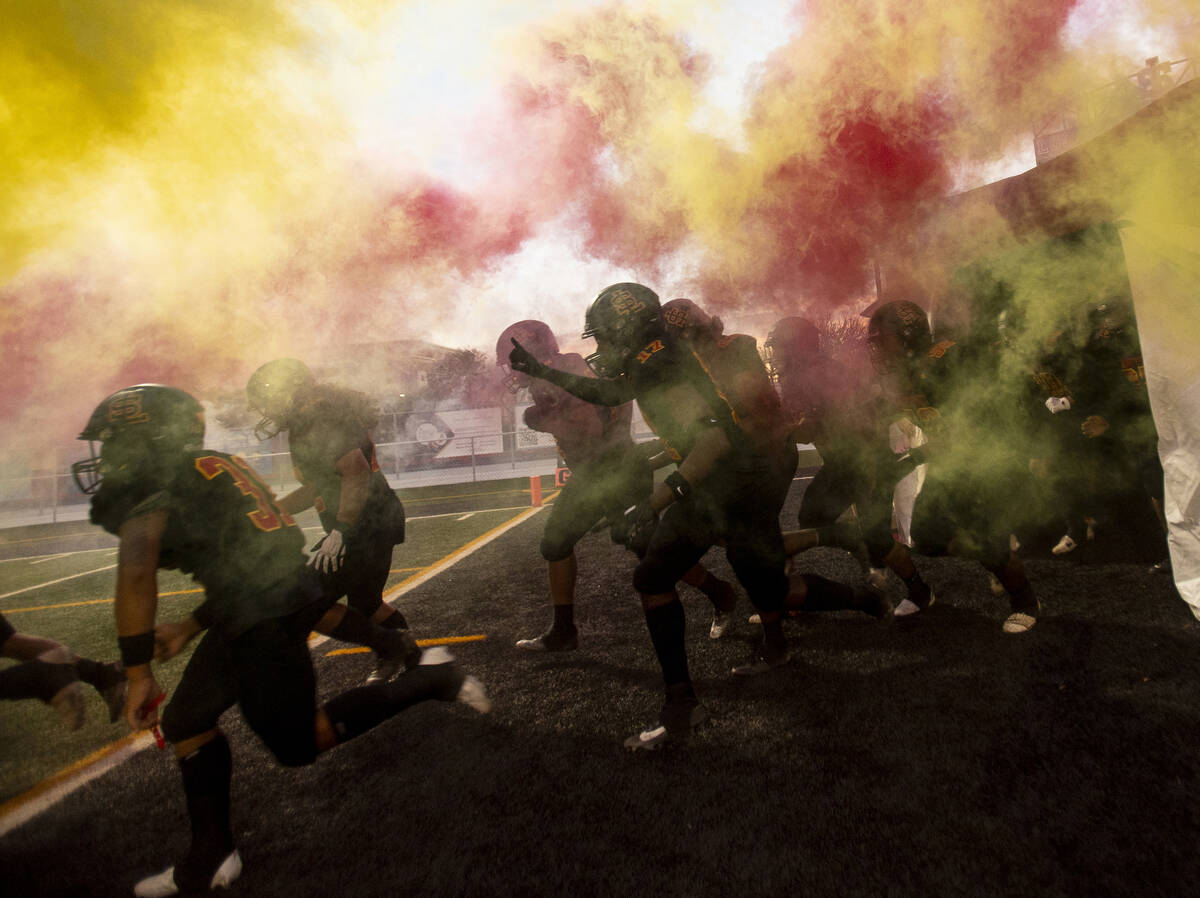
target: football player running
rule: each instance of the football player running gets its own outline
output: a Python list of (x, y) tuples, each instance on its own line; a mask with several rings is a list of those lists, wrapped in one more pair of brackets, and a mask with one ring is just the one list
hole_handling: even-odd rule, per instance
[[(800, 530), (785, 532), (785, 547), (789, 556), (820, 544), (847, 549), (868, 571), (869, 588), (863, 595), (863, 611), (884, 619), (892, 610), (882, 590), (883, 567), (898, 560), (895, 555), (888, 556), (890, 541), (871, 540), (877, 551), (872, 552), (861, 534), (890, 535), (895, 481), (892, 475), (888, 428), (879, 424), (879, 411), (851, 370), (821, 351), (819, 331), (811, 321), (795, 315), (778, 320), (765, 343), (767, 365), (779, 388), (787, 418), (793, 425), (792, 438), (815, 445), (823, 463), (805, 491), (796, 517)], [(929, 588), (916, 571), (901, 567), (910, 605), (928, 606), (933, 600)], [(851, 524), (835, 523), (853, 505), (862, 531)]]
[(70, 730), (79, 729), (85, 721), (86, 711), (84, 692), (80, 684), (87, 683), (97, 690), (107, 706), (110, 723), (116, 721), (124, 705), (125, 689), (125, 676), (119, 664), (113, 662), (105, 663), (78, 656), (67, 646), (47, 637), (19, 632), (0, 613), (0, 656), (18, 660), (19, 664), (0, 670), (0, 699), (13, 700), (36, 698), (54, 708), (64, 726)]
[[(978, 560), (999, 582), (1010, 599), (1010, 612), (1002, 625), (1003, 633), (1021, 634), (1034, 627), (1040, 607), (1010, 536), (1021, 529), (1029, 483), (1027, 455), (1014, 435), (1013, 417), (1019, 414), (1020, 403), (1007, 394), (997, 374), (987, 367), (992, 360), (982, 356), (967, 357), (959, 344), (948, 340), (934, 344), (928, 316), (918, 304), (904, 300), (883, 304), (872, 315), (868, 328), (868, 344), (874, 365), (895, 417), (908, 419), (923, 429), (930, 441), (898, 457), (893, 477), (897, 479), (927, 460), (927, 479), (914, 508), (913, 534), (916, 550), (927, 555), (955, 554)], [(908, 549), (877, 528), (867, 535), (868, 547), (878, 556), (887, 548), (888, 565), (905, 579), (909, 569), (916, 573)], [(915, 613), (925, 607), (915, 600), (912, 607), (898, 606), (897, 615)]]
[[(797, 440), (754, 339), (744, 334), (724, 335), (721, 319), (706, 313), (690, 299), (677, 298), (663, 305), (663, 322), (669, 339), (683, 342), (697, 357), (728, 403), (740, 427), (761, 454), (770, 461), (770, 494), (785, 500), (798, 464)], [(890, 612), (890, 606), (881, 594), (857, 590), (812, 573), (796, 573), (788, 576), (790, 590), (784, 605), (788, 612), (857, 609), (881, 619)], [(805, 538), (815, 534), (815, 529), (799, 533), (784, 534), (785, 553), (789, 555), (799, 550), (788, 546), (789, 536)]]
[[(134, 895), (155, 897), (228, 886), (243, 869), (230, 826), (231, 753), (228, 742), (217, 726), (219, 715), (237, 702), (248, 724), (284, 766), (311, 764), (317, 755), (368, 730), (416, 702), (432, 699), (463, 702), (482, 712), (490, 708), (481, 684), (464, 673), (442, 646), (425, 650), (415, 667), (390, 681), (351, 689), (319, 706), (307, 635), (330, 605), (303, 553), (303, 534), (251, 468), (235, 456), (203, 448), (203, 409), (188, 393), (164, 385), (142, 384), (122, 389), (100, 402), (80, 436), (92, 445), (91, 457), (72, 466), (79, 487), (91, 496), (91, 520), (119, 537), (115, 615), (119, 648), (128, 684), (122, 717), (135, 731), (158, 725), (162, 692), (150, 664), (176, 656), (196, 635), (203, 633), (161, 718), (162, 732), (179, 761), (192, 835), (190, 850), (175, 865), (136, 884)], [(205, 589), (204, 601), (186, 620), (156, 625), (158, 568), (175, 568), (191, 574)], [(345, 617), (367, 624), (354, 609), (338, 607)]]
[[(561, 651), (577, 649), (578, 637), (574, 619), (574, 597), (577, 574), (576, 544), (602, 519), (619, 520), (625, 510), (648, 497), (654, 486), (649, 450), (634, 444), (631, 434), (632, 403), (607, 408), (589, 403), (544, 380), (535, 380), (510, 368), (509, 355), (516, 340), (542, 364), (583, 377), (593, 376), (583, 357), (576, 353), (561, 353), (552, 331), (543, 321), (527, 320), (512, 324), (502, 332), (497, 342), (497, 363), (505, 372), (504, 382), (512, 393), (527, 387), (534, 404), (524, 410), (524, 423), (533, 430), (551, 434), (572, 475), (552, 506), (539, 548), (546, 562), (554, 619), (549, 629), (538, 637), (517, 641), (517, 647), (528, 651)], [(698, 564), (684, 574), (683, 580), (703, 591), (715, 607), (710, 637), (721, 638), (733, 618), (737, 597), (733, 587)]]
[[(393, 548), (405, 539), (405, 516), (403, 506), (379, 468), (369, 430), (377, 423), (377, 412), (364, 394), (316, 381), (306, 364), (288, 357), (266, 363), (253, 373), (247, 385), (248, 404), (262, 416), (255, 432), (262, 440), (286, 431), (293, 465), (301, 486), (279, 500), (280, 507), (291, 516), (314, 506), (327, 534), (316, 544), (310, 563), (320, 572), (332, 597), (346, 596), (348, 604), (385, 629), (408, 630), (406, 617), (382, 599), (382, 594), (391, 570)], [(387, 680), (398, 671), (399, 661), (377, 655), (367, 683)]]
[(788, 661), (788, 651), (779, 613), (788, 590), (778, 516), (782, 502), (769, 460), (737, 424), (730, 408), (695, 355), (665, 337), (658, 295), (639, 283), (619, 283), (604, 289), (587, 310), (584, 338), (595, 338), (597, 349), (587, 360), (597, 378), (583, 377), (546, 366), (516, 340), (509, 357), (513, 369), (556, 385), (589, 402), (614, 408), (636, 398), (644, 417), (659, 437), (678, 468), (645, 499), (627, 510), (613, 526), (617, 537), (631, 546), (645, 546), (645, 555), (634, 570), (633, 584), (641, 599), (648, 628), (663, 675), (666, 694), (657, 725), (629, 737), (624, 744), (630, 749), (653, 749), (685, 738), (707, 717), (690, 680), (685, 641), (685, 612), (674, 585), (715, 543), (724, 539), (728, 560), (762, 617), (764, 639), (760, 656), (743, 671), (757, 673)]

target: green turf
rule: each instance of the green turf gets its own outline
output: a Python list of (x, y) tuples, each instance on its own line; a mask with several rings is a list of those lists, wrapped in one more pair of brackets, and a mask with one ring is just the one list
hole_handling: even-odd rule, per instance
[[(101, 699), (93, 689), (85, 688), (88, 714), (83, 729), (66, 733), (50, 708), (36, 701), (0, 702), (0, 802), (20, 794), (79, 759), (121, 738), (127, 731), (122, 723), (110, 724)], [(52, 638), (70, 646), (79, 655), (105, 661), (117, 658), (112, 606), (116, 570), (105, 570), (24, 592), (0, 601), (0, 609), (16, 629)], [(421, 512), (411, 509), (406, 543), (395, 548), (388, 590), (515, 515), (517, 511), (487, 509), (421, 518)], [(0, 595), (115, 564), (115, 549), (108, 549), (61, 556), (0, 561)], [(159, 571), (159, 621), (183, 618), (201, 601), (192, 578), (172, 571)], [(190, 654), (190, 649), (166, 664), (156, 666), (156, 676), (168, 694), (174, 688)], [(474, 490), (476, 506), (520, 496), (495, 490)], [(423, 608), (400, 597), (393, 603), (409, 616), (414, 627), (422, 621)], [(311, 510), (297, 517), (311, 545), (320, 526)], [(424, 491), (431, 499), (457, 495), (457, 491), (441, 487)], [(338, 643), (327, 643), (318, 650), (322, 654), (340, 647)], [(0, 667), (17, 663), (0, 659)], [(71, 526), (66, 532), (87, 532)], [(50, 537), (43, 527), (38, 537)]]

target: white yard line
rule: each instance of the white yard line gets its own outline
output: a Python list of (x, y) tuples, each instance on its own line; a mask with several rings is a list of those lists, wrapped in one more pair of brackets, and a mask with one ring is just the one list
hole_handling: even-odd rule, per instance
[(14, 799), (0, 814), (0, 838), (4, 835), (48, 809), (72, 792), (143, 750), (155, 744), (155, 738), (148, 732), (143, 732), (126, 741), (117, 742), (110, 750), (102, 750), (102, 756), (91, 761), (85, 760), (74, 767), (68, 768), (67, 775), (48, 781), (48, 785), (27, 800)]
[[(69, 795), (81, 786), (137, 753), (155, 744), (154, 738), (148, 733), (143, 733), (125, 742), (120, 742), (101, 750), (101, 757), (93, 761), (84, 760), (64, 771), (41, 786), (11, 800), (0, 811), (0, 836), (28, 821)], [(526, 510), (511, 520), (481, 535), (385, 593), (383, 599), (388, 601), (412, 590), (473, 553), (504, 533), (526, 520), (547, 506), (530, 507), (518, 506)], [(311, 648), (327, 641), (326, 636), (309, 642)], [(99, 570), (111, 570), (117, 566), (113, 565)], [(449, 515), (430, 515), (425, 517), (443, 517)], [(89, 571), (76, 577), (100, 571)], [(20, 590), (9, 595), (29, 590)]]
[(101, 568), (91, 570), (22, 588), (0, 595), (0, 600), (57, 584), (78, 578), (115, 569), (118, 565), (112, 564)]
[(81, 554), (101, 552), (115, 553), (116, 549), (112, 546), (86, 550), (77, 550), (69, 552), (57, 553), (50, 555), (18, 556), (10, 558), (0, 559), (0, 564), (5, 563), (21, 561), (26, 561), (32, 563), (40, 563), (41, 561)]

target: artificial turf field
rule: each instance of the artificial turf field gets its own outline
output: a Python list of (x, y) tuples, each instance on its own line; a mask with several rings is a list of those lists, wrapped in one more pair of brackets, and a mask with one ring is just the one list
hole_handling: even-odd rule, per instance
[[(1030, 571), (1044, 609), (1033, 631), (1017, 638), (999, 632), (1007, 603), (993, 598), (981, 568), (955, 559), (917, 560), (939, 598), (930, 612), (888, 628), (851, 613), (800, 617), (789, 624), (793, 663), (754, 680), (733, 680), (727, 670), (749, 656), (756, 628), (742, 621), (724, 641), (708, 640), (709, 604), (685, 586), (692, 677), (715, 716), (687, 745), (652, 755), (626, 753), (619, 742), (654, 719), (661, 698), (659, 673), (629, 580), (632, 557), (597, 533), (581, 542), (577, 616), (582, 645), (575, 653), (531, 656), (513, 650), (515, 640), (541, 632), (550, 618), (538, 546), (544, 512), (511, 529), (395, 600), (420, 637), (487, 636), (453, 647), (465, 667), (485, 680), (496, 707), (483, 717), (460, 705), (422, 704), (300, 770), (281, 769), (232, 711), (224, 720), (234, 749), (234, 827), (246, 868), (231, 896), (426, 895), (1188, 895), (1200, 880), (1200, 627), (1165, 576), (1149, 575), (1128, 534), (1112, 533), (1082, 565), (1031, 552)], [(177, 772), (167, 752), (142, 751), (0, 839), (3, 892), (23, 896), (127, 895), (134, 880), (164, 867), (187, 848), (187, 822)], [(512, 510), (413, 520), (408, 543), (396, 549), (396, 569), (426, 566), (520, 512)], [(314, 652), (323, 697), (358, 683), (370, 667), (366, 654), (326, 656), (329, 644)], [(112, 655), (111, 605), (79, 606), (89, 617), (78, 633), (45, 633), (80, 642), (92, 632), (96, 654)], [(857, 569), (846, 555), (821, 548), (798, 558), (800, 568), (853, 580)], [(42, 721), (36, 753), (62, 738), (47, 707), (25, 701), (20, 719)], [(99, 722), (98, 702), (88, 710), (101, 738), (119, 738), (122, 728)], [(2, 755), (11, 749), (12, 703), (4, 703)], [(22, 629), (42, 632), (31, 612), (9, 618)], [(717, 575), (732, 576), (719, 550), (706, 558)], [(803, 483), (796, 482), (782, 520), (792, 521)], [(3, 610), (35, 603), (29, 594), (0, 601)]]

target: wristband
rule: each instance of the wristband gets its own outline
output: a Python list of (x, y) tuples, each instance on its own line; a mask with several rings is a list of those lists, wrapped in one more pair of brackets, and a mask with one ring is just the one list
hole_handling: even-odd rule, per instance
[(664, 483), (669, 487), (677, 499), (681, 501), (686, 499), (692, 493), (692, 485), (677, 471), (673, 472), (664, 479)]
[(132, 636), (118, 636), (118, 643), (122, 664), (126, 668), (148, 664), (153, 659), (155, 647), (155, 632), (151, 630)]

